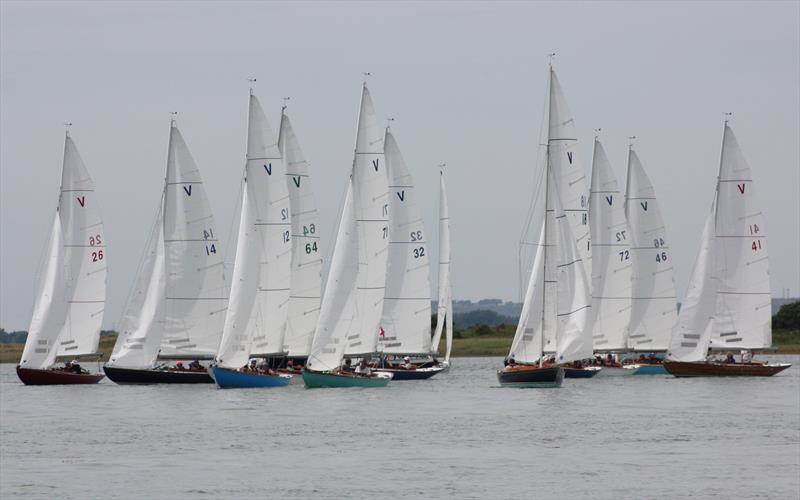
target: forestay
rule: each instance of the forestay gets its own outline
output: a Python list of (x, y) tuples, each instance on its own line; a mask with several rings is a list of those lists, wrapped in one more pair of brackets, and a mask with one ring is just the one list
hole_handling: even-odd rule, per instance
[(594, 144), (592, 167), (590, 204), (590, 224), (592, 255), (592, 272), (591, 281), (593, 318), (592, 335), (595, 351), (622, 350), (626, 347), (631, 306), (631, 288), (632, 256), (630, 241), (630, 232), (626, 221), (624, 200), (607, 156), (600, 141), (596, 138)]
[(546, 244), (545, 237), (546, 229), (543, 225), (537, 245), (532, 269), (528, 283), (521, 313), (509, 353), (509, 357), (518, 362), (531, 364), (539, 361), (542, 356), (543, 336), (543, 303), (545, 294), (543, 285), (544, 279)]
[(625, 211), (630, 231), (633, 276), (632, 289), (632, 305), (628, 341), (628, 347), (633, 350), (652, 351), (662, 351), (668, 348), (677, 320), (677, 309), (674, 279), (673, 261), (659, 205), (655, 195), (655, 191), (635, 151), (629, 148)]
[(727, 122), (724, 129), (718, 185), (715, 225), (717, 265), (719, 281), (715, 319), (710, 347), (720, 349), (763, 348), (771, 346), (771, 296), (769, 276), (769, 265), (764, 217), (756, 198), (751, 171)]
[(446, 343), (445, 360), (449, 362), (452, 346), (453, 327), (452, 308), (452, 289), (450, 277), (450, 262), (451, 258), (450, 241), (449, 211), (443, 169), (440, 168), (440, 196), (439, 219), (439, 256), (437, 321), (431, 347), (434, 352), (438, 350), (443, 330), (445, 330)]
[(164, 230), (165, 262), (165, 301), (164, 332), (161, 350), (161, 356), (178, 355), (210, 355), (216, 353), (221, 337), (227, 303), (227, 296), (224, 284), (223, 262), (212, 213), (206, 195), (200, 173), (179, 130), (173, 123), (171, 127), (165, 191)]
[(319, 216), (316, 207), (308, 166), (288, 116), (285, 111), (282, 113), (279, 136), (279, 148), (285, 164), (290, 203), (292, 250), (290, 291), (287, 323), (283, 347), (289, 356), (308, 356), (320, 309), (321, 275), (323, 262), (320, 246)]
[(715, 234), (714, 230), (715, 210), (714, 203), (705, 223), (701, 239), (701, 245), (693, 269), (685, 298), (682, 302), (677, 324), (671, 339), (668, 354), (668, 358), (672, 360), (688, 362), (700, 361), (705, 360), (710, 340), (716, 306), (716, 292), (718, 283), (715, 272)]
[(259, 237), (255, 224), (254, 209), (245, 181), (242, 187), (242, 199), (235, 260), (230, 295), (230, 300), (225, 320), (221, 343), (214, 362), (221, 366), (233, 369), (241, 368), (247, 364), (251, 353), (254, 326), (253, 313), (255, 300), (258, 292), (260, 247)]
[(407, 353), (428, 354), (431, 349), (430, 320), (431, 314), (430, 291), (430, 265), (423, 221), (417, 202), (413, 179), (406, 165), (395, 139), (387, 127), (385, 135), (385, 149), (386, 167), (389, 178), (389, 208), (390, 218), (388, 256), (385, 295), (377, 350), (386, 353)]
[(258, 99), (251, 93), (249, 113), (246, 172), (248, 195), (252, 202), (254, 222), (260, 242), (260, 259), (258, 288), (253, 311), (253, 321), (252, 352), (259, 354), (283, 354), (283, 342), (288, 314), (290, 289), (292, 248), (291, 235), (291, 212), (286, 172), (277, 143)]
[(306, 366), (312, 371), (327, 371), (334, 370), (340, 366), (346, 346), (346, 340), (351, 329), (354, 325), (355, 305), (355, 291), (358, 268), (358, 238), (353, 199), (352, 178), (348, 185), (327, 281), (310, 353)]
[(384, 133), (378, 126), (370, 93), (365, 83), (362, 93), (352, 177), (353, 189), (353, 204), (357, 223), (359, 264), (356, 293), (356, 325), (347, 338), (346, 354), (353, 355), (375, 353), (384, 301), (389, 234), (389, 221), (388, 182), (384, 153)]
[(163, 195), (155, 223), (147, 241), (143, 258), (136, 276), (136, 280), (120, 324), (120, 331), (108, 364), (130, 368), (145, 369), (152, 367), (158, 355), (163, 334), (166, 283), (163, 229)]

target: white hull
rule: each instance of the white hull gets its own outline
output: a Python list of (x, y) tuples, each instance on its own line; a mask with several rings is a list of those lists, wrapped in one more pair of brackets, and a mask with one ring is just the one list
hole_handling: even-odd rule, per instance
[(639, 370), (639, 365), (627, 365), (622, 367), (615, 367), (603, 366), (599, 373), (598, 372), (597, 377), (611, 377), (630, 376), (635, 374)]

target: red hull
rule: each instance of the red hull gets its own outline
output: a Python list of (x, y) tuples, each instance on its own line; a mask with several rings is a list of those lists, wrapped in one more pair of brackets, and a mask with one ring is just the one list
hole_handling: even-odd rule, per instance
[(17, 366), (16, 368), (17, 374), (21, 381), (26, 385), (63, 385), (86, 384), (95, 384), (104, 378), (104, 374), (83, 373), (79, 374), (58, 370), (49, 370), (24, 368)]
[(682, 362), (665, 360), (663, 363), (664, 368), (671, 374), (677, 377), (718, 377), (741, 376), (772, 376), (790, 367), (790, 364), (780, 364), (738, 363), (698, 362)]

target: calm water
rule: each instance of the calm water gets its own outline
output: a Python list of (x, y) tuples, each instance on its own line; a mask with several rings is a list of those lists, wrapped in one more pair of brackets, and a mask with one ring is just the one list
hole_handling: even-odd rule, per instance
[(781, 357), (795, 366), (776, 377), (763, 379), (679, 379), (663, 376), (569, 380), (558, 390), (498, 388), (494, 373), (501, 359), (455, 359), (453, 370), (428, 381), (391, 383), (386, 389), (306, 390), (301, 385), (275, 390), (218, 390), (211, 386), (119, 386), (107, 381), (91, 387), (24, 387), (13, 372), (13, 365), (0, 365), (0, 497), (121, 498), (249, 498), (397, 498), (495, 498), (513, 496), (521, 498), (585, 497), (602, 498), (799, 498), (800, 490), (800, 356)]

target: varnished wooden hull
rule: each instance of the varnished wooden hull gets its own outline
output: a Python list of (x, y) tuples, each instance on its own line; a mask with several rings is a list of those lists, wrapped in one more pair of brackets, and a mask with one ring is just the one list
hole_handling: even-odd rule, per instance
[(46, 369), (35, 369), (23, 368), (17, 365), (16, 370), (19, 379), (26, 385), (81, 385), (96, 384), (105, 377), (103, 374), (86, 373), (74, 373), (60, 370)]
[(748, 363), (692, 362), (664, 361), (663, 366), (667, 372), (677, 377), (721, 377), (744, 376), (762, 376), (760, 377), (772, 376), (790, 367), (790, 364), (770, 364)]
[(501, 386), (506, 387), (533, 388), (556, 388), (562, 385), (565, 372), (563, 368), (559, 367), (546, 367), (526, 366), (508, 371), (504, 370), (498, 370), (497, 376)]

